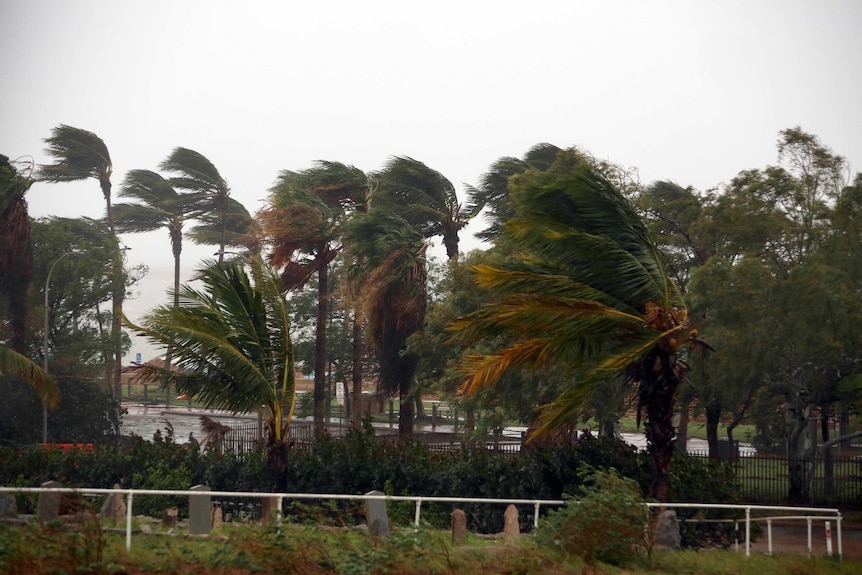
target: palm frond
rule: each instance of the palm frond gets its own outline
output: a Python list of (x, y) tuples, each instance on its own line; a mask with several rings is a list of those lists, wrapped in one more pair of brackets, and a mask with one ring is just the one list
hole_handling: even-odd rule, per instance
[(3, 345), (0, 345), (0, 374), (16, 377), (22, 380), (33, 388), (42, 403), (50, 408), (56, 406), (60, 399), (60, 390), (52, 377), (28, 358)]

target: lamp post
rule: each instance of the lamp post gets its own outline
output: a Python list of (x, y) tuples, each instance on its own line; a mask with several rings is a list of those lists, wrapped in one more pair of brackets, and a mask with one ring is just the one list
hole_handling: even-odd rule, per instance
[[(49, 289), (50, 279), (55, 267), (61, 260), (67, 256), (80, 253), (77, 249), (63, 254), (57, 258), (49, 270), (46, 279), (44, 293), (44, 319), (43, 342), (43, 368), (46, 373), (48, 372), (48, 341), (49, 319)], [(42, 442), (47, 444), (47, 437), (48, 429), (47, 424), (48, 420), (47, 405), (43, 402)]]

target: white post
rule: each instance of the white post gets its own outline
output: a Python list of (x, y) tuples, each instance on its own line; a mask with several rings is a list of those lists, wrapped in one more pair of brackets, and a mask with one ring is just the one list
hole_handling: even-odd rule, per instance
[(808, 555), (810, 556), (812, 552), (812, 521), (809, 516), (807, 519), (807, 524), (808, 546)]
[(133, 505), (133, 493), (131, 490), (127, 493), (126, 512), (126, 548), (128, 552), (131, 548), (132, 523), (133, 511), (132, 509)]
[(277, 499), (277, 524), (280, 528), (282, 521), (282, 514), (283, 496), (278, 496)]
[(830, 521), (825, 521), (826, 544), (827, 554), (828, 557), (832, 557), (833, 553), (832, 540), (831, 524)]
[(750, 556), (750, 520), (751, 508), (746, 506), (745, 511), (746, 518), (745, 529), (745, 541), (746, 557)]
[(842, 530), (842, 518), (840, 513), (837, 518), (837, 544), (839, 560), (843, 561), (843, 553)]
[(767, 518), (767, 524), (768, 546), (768, 555), (772, 555), (772, 518)]
[(421, 498), (417, 498), (416, 502), (415, 511), (415, 527), (418, 529), (420, 525), (420, 513), (421, 505), (422, 501)]
[(540, 504), (537, 500), (534, 505), (534, 528), (538, 528), (539, 515), (540, 511)]

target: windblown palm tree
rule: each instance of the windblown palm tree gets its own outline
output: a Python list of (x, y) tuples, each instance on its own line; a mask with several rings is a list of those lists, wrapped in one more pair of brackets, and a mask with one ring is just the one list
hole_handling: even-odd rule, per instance
[[(341, 227), (350, 215), (367, 211), (373, 184), (364, 172), (354, 167), (336, 162), (319, 161), (310, 169), (299, 172), (282, 171), (270, 192), (270, 206), (259, 214), (265, 234), (272, 248), (269, 259), (280, 271), (286, 290), (303, 286), (315, 272), (318, 278), (318, 306), (316, 326), (314, 401), (314, 418), (316, 429), (322, 432), (324, 420), (327, 351), (326, 325), (329, 302), (328, 271), (330, 263), (341, 249)], [(354, 360), (354, 392), (361, 391), (360, 370)], [(354, 331), (354, 337), (361, 337), (361, 332)]]
[(442, 235), (448, 258), (452, 260), (458, 258), (459, 232), (475, 214), (463, 209), (457, 197), (455, 189), (451, 182), (439, 172), (410, 157), (393, 157), (377, 175), (379, 179), (379, 189), (374, 197), (375, 207), (386, 209), (397, 213), (409, 222), (427, 238)]
[(367, 214), (361, 214), (346, 223), (344, 244), (354, 257), (354, 269), (350, 272), (352, 287), (357, 307), (366, 320), (366, 328), (378, 359), (380, 372), (380, 387), (383, 392), (400, 397), (399, 433), (406, 436), (412, 433), (413, 408), (410, 395), (413, 387), (418, 360), (416, 355), (407, 351), (407, 339), (413, 334), (422, 330), (427, 304), (425, 254), (426, 244), (421, 234), (407, 221), (395, 214), (384, 210), (372, 210)]
[(28, 173), (21, 174), (5, 155), (0, 155), (0, 271), (0, 293), (7, 294), (9, 314), (12, 331), (11, 347), (19, 354), (25, 353), (26, 339), (27, 294), (33, 269), (33, 248), (31, 239), (28, 206), (25, 196), (33, 182)]
[(111, 348), (113, 356), (108, 369), (108, 382), (112, 387), (115, 396), (119, 398), (121, 393), (120, 382), (122, 355), (121, 322), (123, 299), (125, 295), (125, 279), (123, 271), (123, 258), (116, 231), (114, 214), (111, 199), (111, 188), (112, 162), (107, 148), (103, 140), (93, 133), (85, 130), (62, 124), (52, 130), (52, 135), (44, 141), (49, 145), (45, 152), (56, 160), (54, 164), (41, 166), (38, 175), (37, 180), (53, 183), (77, 181), (92, 178), (98, 180), (106, 205), (107, 221), (114, 245), (113, 251)]
[(487, 217), (490, 225), (476, 236), (482, 239), (492, 240), (501, 233), (504, 222), (515, 215), (509, 192), (509, 181), (511, 177), (530, 170), (545, 171), (554, 163), (561, 149), (549, 143), (541, 143), (531, 147), (522, 159), (508, 156), (499, 158), (482, 177), (478, 187), (468, 187), (468, 203), (466, 211), (471, 217), (478, 215), (484, 208), (488, 208)]
[[(170, 182), (157, 173), (147, 170), (133, 170), (128, 172), (121, 186), (120, 197), (135, 199), (138, 203), (123, 203), (115, 206), (115, 215), (118, 231), (130, 233), (141, 233), (166, 228), (169, 234), (174, 262), (174, 306), (179, 306), (180, 270), (180, 260), (182, 249), (183, 227), (187, 218), (195, 212), (202, 197), (198, 194), (180, 194), (173, 187)], [(165, 369), (170, 370), (172, 355), (172, 349), (168, 346), (165, 357)], [(171, 395), (168, 389), (167, 398)]]
[(205, 223), (216, 228), (218, 235), (218, 252), (219, 262), (223, 261), (229, 233), (229, 219), (235, 207), (231, 204), (230, 189), (227, 183), (211, 161), (196, 151), (181, 147), (177, 147), (172, 152), (160, 165), (160, 169), (177, 175), (171, 179), (172, 185), (177, 188), (203, 195), (207, 199), (201, 204), (202, 212), (211, 216), (205, 220)]
[(185, 284), (180, 290), (181, 307), (162, 305), (145, 315), (139, 326), (126, 322), (132, 329), (160, 344), (173, 349), (177, 370), (168, 372), (158, 367), (141, 366), (142, 376), (157, 380), (167, 377), (178, 391), (195, 396), (208, 407), (237, 412), (259, 412), (268, 430), (267, 457), (279, 490), (285, 490), (289, 425), (295, 406), (294, 354), (289, 333), (290, 326), (287, 303), (278, 274), (256, 257), (249, 260), (251, 275), (246, 272), (244, 260), (228, 260), (220, 264), (212, 261), (198, 272), (198, 278), (204, 285), (203, 291)]
[(471, 357), (465, 365), (469, 374), (463, 389), (472, 393), (495, 383), (505, 370), (517, 368), (535, 369), (553, 366), (572, 371), (572, 385), (541, 413), (539, 432), (549, 432), (569, 422), (579, 406), (600, 386), (608, 386), (623, 376), (637, 390), (639, 419), (644, 416), (647, 447), (653, 466), (652, 495), (663, 501), (667, 500), (668, 467), (674, 451), (672, 418), (676, 393), (689, 368), (684, 360), (688, 348), (705, 345), (691, 327), (684, 298), (667, 273), (662, 255), (656, 249), (643, 222), (618, 189), (582, 163), (572, 170), (563, 157), (562, 168), (524, 176), (512, 189), (511, 199), (517, 216), (506, 223), (505, 231), (522, 255), (505, 268), (477, 267), (476, 282), (501, 294), (501, 300), (452, 324), (456, 339), (470, 343), (504, 335), (510, 343), (496, 353)]

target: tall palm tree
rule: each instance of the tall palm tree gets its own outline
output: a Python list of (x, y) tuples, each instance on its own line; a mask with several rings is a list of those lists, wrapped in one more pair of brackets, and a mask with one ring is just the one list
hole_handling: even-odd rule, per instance
[(684, 297), (666, 273), (664, 259), (654, 245), (642, 220), (617, 188), (586, 165), (561, 157), (560, 166), (524, 177), (510, 192), (516, 216), (508, 222), (504, 230), (523, 255), (502, 267), (477, 266), (476, 283), (499, 292), (501, 300), (454, 323), (455, 338), (469, 343), (504, 335), (510, 342), (497, 352), (469, 358), (465, 365), (469, 375), (463, 389), (472, 393), (496, 382), (504, 371), (514, 368), (538, 369), (553, 366), (572, 371), (571, 385), (541, 413), (539, 432), (547, 432), (566, 424), (597, 387), (612, 385), (621, 376), (637, 389), (639, 421), (643, 413), (648, 450), (653, 466), (652, 495), (665, 502), (668, 497), (668, 468), (674, 451), (672, 419), (676, 394), (687, 373), (686, 350), (703, 344), (690, 324)]
[(458, 200), (455, 189), (451, 182), (439, 172), (412, 158), (406, 157), (393, 157), (376, 176), (379, 180), (379, 188), (374, 198), (375, 206), (399, 213), (402, 217), (413, 225), (427, 238), (442, 235), (448, 258), (454, 261), (458, 256), (459, 232), (475, 214), (464, 209)]
[(0, 293), (7, 294), (9, 314), (12, 331), (12, 348), (19, 354), (25, 353), (26, 341), (27, 294), (33, 269), (33, 248), (31, 239), (28, 206), (25, 196), (33, 182), (28, 173), (20, 173), (7, 156), (0, 154), (0, 271)]
[(109, 152), (103, 140), (94, 133), (82, 129), (61, 124), (52, 130), (52, 135), (44, 140), (48, 145), (45, 152), (56, 160), (54, 164), (41, 166), (38, 173), (38, 180), (53, 183), (78, 181), (92, 178), (98, 180), (106, 205), (107, 222), (114, 245), (112, 256), (112, 311), (111, 338), (112, 360), (107, 370), (108, 382), (117, 398), (121, 395), (120, 380), (122, 356), (121, 321), (123, 300), (125, 295), (125, 281), (123, 269), (123, 257), (116, 231), (111, 195), (112, 164)]
[(505, 221), (515, 215), (509, 192), (509, 182), (512, 177), (530, 170), (545, 171), (554, 163), (561, 149), (549, 143), (539, 143), (530, 148), (523, 159), (509, 156), (501, 157), (491, 165), (489, 171), (483, 175), (477, 187), (468, 186), (468, 201), (466, 212), (472, 217), (478, 215), (484, 208), (488, 207), (487, 218), (489, 226), (477, 235), (480, 239), (491, 240), (501, 233)]
[(230, 188), (225, 180), (211, 161), (196, 151), (181, 147), (177, 147), (171, 153), (160, 165), (160, 169), (177, 175), (171, 179), (173, 187), (204, 195), (207, 199), (202, 205), (202, 212), (210, 214), (211, 218), (207, 223), (212, 223), (213, 218), (218, 232), (218, 254), (219, 262), (223, 261), (226, 247), (229, 227), (228, 220), (232, 209), (230, 194)]
[[(282, 277), (286, 290), (303, 286), (315, 272), (318, 279), (318, 304), (316, 324), (314, 399), (314, 419), (317, 430), (322, 432), (325, 412), (325, 393), (327, 361), (327, 316), (329, 312), (329, 264), (341, 250), (341, 227), (352, 213), (366, 213), (373, 188), (373, 181), (360, 169), (337, 162), (317, 161), (312, 168), (300, 172), (282, 171), (270, 192), (270, 206), (259, 214), (265, 234), (272, 248), (269, 258), (270, 262), (282, 271)], [(354, 397), (361, 393), (361, 359), (354, 356), (353, 383)], [(361, 340), (361, 331), (359, 322), (354, 321), (354, 346)]]
[[(119, 197), (135, 199), (137, 203), (123, 203), (115, 205), (115, 215), (118, 231), (129, 233), (141, 233), (166, 228), (169, 234), (174, 264), (174, 307), (179, 306), (180, 270), (180, 260), (182, 249), (183, 227), (187, 218), (195, 213), (202, 198), (199, 194), (180, 194), (173, 187), (170, 181), (155, 172), (148, 170), (130, 170), (121, 185)], [(170, 370), (173, 348), (167, 347), (164, 368)], [(167, 395), (169, 403), (170, 391)]]
[(157, 307), (144, 316), (139, 326), (126, 322), (132, 329), (173, 350), (178, 370), (167, 372), (161, 367), (141, 367), (142, 376), (158, 380), (166, 376), (179, 391), (195, 396), (208, 407), (237, 412), (255, 411), (261, 415), (268, 431), (267, 457), (279, 491), (285, 490), (289, 425), (295, 406), (294, 354), (289, 332), (290, 328), (288, 306), (278, 274), (257, 257), (249, 259), (250, 275), (246, 272), (244, 260), (230, 259), (220, 264), (212, 261), (199, 270), (197, 277), (204, 285), (201, 291), (187, 284), (181, 287), (179, 295), (184, 305), (179, 307), (164, 305)]
[(397, 394), (400, 399), (399, 434), (406, 435), (412, 434), (413, 410), (411, 394), (419, 357), (407, 350), (407, 339), (413, 334), (422, 330), (427, 304), (425, 253), (427, 244), (421, 234), (407, 221), (396, 214), (375, 208), (366, 214), (359, 214), (346, 224), (344, 239), (346, 248), (351, 252), (355, 263), (350, 275), (357, 308), (365, 318), (367, 331), (379, 363), (381, 391), (393, 395)]

